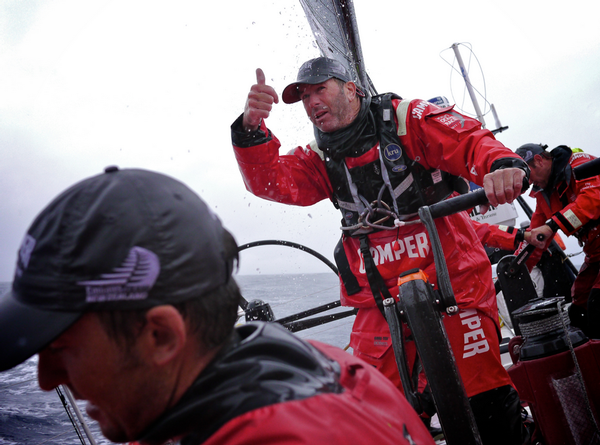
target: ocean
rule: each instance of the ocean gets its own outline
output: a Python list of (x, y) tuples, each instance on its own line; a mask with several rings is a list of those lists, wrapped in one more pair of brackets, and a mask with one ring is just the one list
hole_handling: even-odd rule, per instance
[[(58, 395), (55, 391), (45, 392), (38, 388), (36, 375), (37, 357), (33, 357), (21, 365), (0, 374), (0, 445), (14, 445), (18, 444), (37, 445), (77, 445), (81, 444)], [(236, 279), (246, 300), (260, 299), (270, 304), (276, 319), (331, 302), (339, 300), (339, 284), (337, 276), (333, 272), (320, 274), (256, 275), (239, 275)], [(295, 333), (302, 338), (319, 340), (343, 348), (347, 347), (354, 316)], [(102, 436), (95, 422), (87, 417), (85, 410), (85, 402), (79, 402), (78, 405), (89, 426), (97, 445), (107, 445), (111, 443)], [(0, 283), (0, 294), (5, 292), (11, 283)], [(348, 308), (338, 308), (326, 314), (341, 310)]]

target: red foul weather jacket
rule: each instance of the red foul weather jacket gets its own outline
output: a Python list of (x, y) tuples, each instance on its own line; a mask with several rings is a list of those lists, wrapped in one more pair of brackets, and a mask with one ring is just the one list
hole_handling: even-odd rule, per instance
[[(523, 160), (495, 139), (490, 131), (482, 130), (479, 122), (455, 112), (452, 108), (441, 108), (422, 100), (394, 100), (395, 120), (402, 149), (410, 159), (415, 160), (428, 170), (438, 169), (481, 185), (485, 175), (496, 168), (521, 165)], [(232, 126), (232, 138), (235, 155), (247, 189), (255, 195), (271, 201), (302, 206), (309, 206), (321, 200), (334, 198), (323, 155), (314, 142), (304, 147), (298, 147), (286, 155), (279, 155), (280, 143), (262, 121), (258, 131), (250, 136), (242, 132), (241, 117)], [(466, 211), (436, 220), (438, 230), (457, 302), (461, 309), (476, 309), (498, 323), (496, 300), (488, 258)], [(397, 278), (401, 272), (415, 268), (424, 269), (432, 283), (436, 284), (435, 268), (427, 234), (423, 224), (414, 224), (396, 230), (375, 232), (368, 235), (370, 250), (377, 268), (392, 296), (398, 296)], [(387, 324), (377, 309), (366, 275), (358, 238), (342, 235), (344, 254), (360, 286), (360, 291), (351, 295), (341, 286), (341, 301), (343, 305), (367, 309), (359, 312), (355, 321), (350, 343), (354, 350), (373, 357), (382, 357), (391, 346)]]
[(531, 228), (543, 226), (548, 219), (552, 218), (566, 235), (573, 235), (578, 238), (588, 259), (592, 262), (600, 261), (600, 211), (600, 176), (596, 176), (582, 180), (575, 180), (572, 174), (572, 169), (589, 161), (596, 157), (581, 152), (571, 154), (568, 160), (568, 164), (563, 171), (553, 175), (557, 180), (549, 194), (541, 190), (534, 190), (529, 194), (536, 199), (536, 208), (531, 220)]
[(363, 444), (400, 445), (434, 445), (432, 437), (412, 407), (388, 379), (371, 366), (341, 349), (315, 341), (305, 342), (276, 323), (253, 322), (237, 327), (229, 344), (224, 347), (179, 400), (150, 425), (137, 441), (129, 445), (156, 445), (175, 442), (190, 445), (303, 445)]
[(479, 238), (484, 246), (497, 248), (501, 250), (511, 251), (516, 249), (518, 242), (517, 234), (519, 230), (514, 227), (502, 225), (494, 225), (472, 221), (474, 227)]
[[(598, 269), (588, 265), (600, 262), (600, 176), (595, 176), (577, 181), (572, 173), (574, 168), (596, 158), (583, 152), (573, 153), (567, 146), (559, 146), (552, 150), (553, 164), (549, 182), (545, 190), (533, 190), (530, 195), (536, 199), (536, 208), (531, 220), (531, 228), (543, 226), (550, 217), (567, 236), (572, 235), (578, 239), (586, 256), (580, 272), (576, 278), (571, 291), (574, 304), (586, 308), (590, 289), (600, 287), (599, 278), (594, 271)], [(536, 249), (527, 263), (530, 269), (536, 264), (545, 249)], [(546, 242), (546, 249), (551, 240)]]

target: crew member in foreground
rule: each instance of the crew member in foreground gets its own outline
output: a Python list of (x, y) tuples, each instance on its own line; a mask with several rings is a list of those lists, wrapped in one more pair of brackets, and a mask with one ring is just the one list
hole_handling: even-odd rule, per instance
[[(342, 213), (342, 238), (334, 254), (340, 272), (342, 304), (359, 308), (350, 339), (354, 354), (375, 366), (401, 387), (387, 324), (381, 309), (383, 299), (398, 296), (397, 280), (400, 273), (415, 268), (424, 270), (432, 283), (436, 284), (433, 258), (425, 228), (419, 224), (397, 226), (393, 220), (415, 221), (418, 208), (444, 199), (465, 185), (465, 179), (483, 186), (492, 206), (513, 201), (522, 191), (523, 181), (530, 174), (526, 163), (494, 138), (491, 132), (482, 129), (479, 122), (459, 114), (450, 107), (440, 108), (424, 100), (403, 100), (393, 93), (370, 97), (357, 86), (341, 63), (321, 56), (303, 63), (296, 80), (284, 89), (282, 96), (284, 103), (301, 102), (313, 126), (316, 140), (285, 155), (279, 155), (280, 143), (265, 122), (278, 98), (276, 91), (266, 83), (263, 70), (257, 69), (257, 83), (250, 88), (243, 114), (232, 124), (233, 147), (247, 189), (257, 196), (282, 203), (307, 206), (328, 198)], [(520, 444), (528, 439), (521, 421), (518, 396), (500, 360), (498, 314), (489, 261), (465, 211), (436, 221), (460, 313), (443, 319), (484, 444)]]
[[(531, 194), (536, 200), (536, 208), (531, 219), (531, 243), (541, 250), (535, 252), (529, 265), (531, 267), (539, 257), (542, 251), (547, 249), (556, 232), (560, 229), (568, 236), (575, 236), (583, 248), (585, 259), (571, 289), (572, 304), (569, 309), (569, 317), (573, 325), (583, 330), (589, 338), (600, 339), (600, 175), (580, 180), (574, 177), (572, 169), (596, 158), (581, 151), (574, 152), (567, 146), (561, 145), (548, 152), (545, 145), (528, 143), (520, 147), (515, 151), (530, 165), (533, 188)], [(536, 240), (540, 233), (545, 241)]]
[(105, 173), (80, 182), (61, 194), (41, 212), (28, 230), (19, 252), (12, 290), (0, 298), (0, 370), (6, 370), (39, 353), (38, 384), (46, 391), (65, 384), (77, 399), (88, 400), (87, 413), (98, 422), (104, 435), (113, 442), (136, 441), (141, 444), (294, 444), (433, 444), (432, 438), (406, 400), (386, 378), (370, 366), (342, 350), (318, 342), (306, 343), (278, 325), (256, 322), (234, 328), (241, 296), (232, 274), (238, 251), (234, 239), (199, 197), (180, 182), (160, 174), (138, 169), (120, 170), (112, 166)]

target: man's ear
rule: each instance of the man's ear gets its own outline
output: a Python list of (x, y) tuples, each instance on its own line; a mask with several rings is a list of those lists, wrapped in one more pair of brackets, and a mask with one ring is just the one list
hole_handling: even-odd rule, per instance
[(166, 364), (175, 359), (184, 348), (187, 341), (186, 326), (185, 321), (180, 313), (175, 307), (168, 305), (152, 307), (146, 314), (146, 324), (143, 329), (144, 337), (144, 343), (148, 347), (147, 352), (150, 359), (155, 365), (161, 366)]
[(536, 167), (542, 162), (544, 158), (539, 154), (535, 154), (537, 155), (534, 155), (532, 165), (533, 163), (535, 168)]
[(350, 81), (347, 81), (344, 86), (344, 90), (346, 93), (348, 99), (351, 100), (354, 98), (357, 98), (357, 88), (354, 82)]

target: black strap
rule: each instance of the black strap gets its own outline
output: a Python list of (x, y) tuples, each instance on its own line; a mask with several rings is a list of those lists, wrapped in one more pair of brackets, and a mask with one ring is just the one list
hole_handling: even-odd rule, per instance
[(339, 275), (346, 290), (347, 295), (354, 295), (360, 291), (360, 286), (356, 277), (352, 271), (343, 246), (343, 237), (341, 237), (334, 250), (334, 257), (338, 270)]
[(367, 235), (362, 235), (360, 238), (360, 248), (363, 258), (365, 266), (365, 272), (375, 301), (380, 311), (385, 319), (385, 314), (383, 304), (383, 300), (391, 297), (386, 285), (377, 268), (371, 255)]
[(565, 207), (569, 204), (567, 193), (565, 193), (568, 187), (568, 185), (566, 181), (560, 184), (557, 188), (557, 193), (562, 204), (564, 208)]

